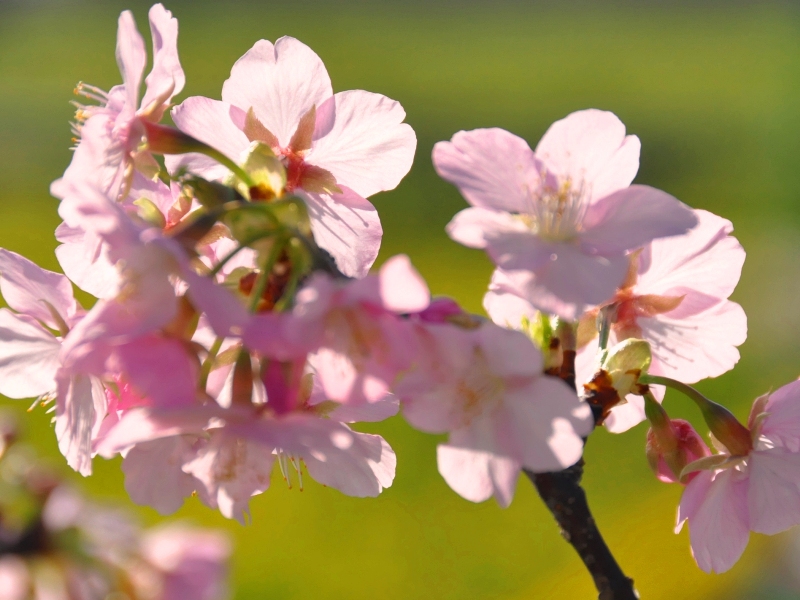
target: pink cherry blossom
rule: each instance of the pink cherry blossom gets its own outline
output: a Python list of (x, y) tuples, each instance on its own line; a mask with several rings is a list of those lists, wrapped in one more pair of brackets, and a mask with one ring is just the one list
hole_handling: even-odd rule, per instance
[[(656, 240), (631, 254), (628, 274), (618, 290), (606, 304), (613, 311), (609, 345), (631, 338), (644, 339), (650, 343), (652, 351), (651, 374), (667, 376), (689, 383), (720, 375), (734, 367), (739, 358), (738, 346), (745, 341), (747, 331), (746, 317), (740, 305), (727, 300), (738, 282), (745, 254), (737, 240), (731, 236), (732, 226), (730, 222), (706, 211), (695, 210), (699, 225), (685, 235)], [(495, 322), (506, 327), (520, 328), (523, 317), (534, 319), (536, 307), (516, 293), (513, 283), (502, 272), (496, 271), (483, 305)], [(577, 381), (588, 382), (595, 371), (598, 346), (595, 322), (599, 308), (592, 308), (581, 318), (578, 331)], [(638, 396), (628, 395), (626, 403), (613, 408), (605, 423), (610, 432), (624, 432), (645, 419), (643, 400)], [(662, 385), (650, 387), (658, 398), (663, 398), (664, 392)]]
[(753, 449), (744, 456), (733, 456), (725, 452), (698, 461), (696, 469), (702, 469), (686, 488), (679, 506), (677, 532), (688, 520), (692, 553), (703, 571), (720, 573), (729, 570), (743, 553), (748, 541), (750, 531), (773, 535), (800, 523), (800, 382), (795, 381), (755, 401), (748, 424), (751, 433)]
[[(648, 340), (653, 351), (649, 374), (666, 376), (688, 383), (718, 376), (733, 368), (739, 359), (738, 347), (746, 340), (748, 319), (740, 305), (727, 300), (738, 282), (746, 253), (731, 234), (733, 228), (730, 222), (706, 211), (696, 210), (699, 226), (683, 236), (653, 241), (640, 252), (632, 254), (629, 276), (609, 303), (613, 317), (610, 339), (611, 344), (633, 337)], [(613, 408), (607, 422), (609, 430), (620, 433), (644, 420), (644, 407), (640, 397), (630, 396), (627, 404)], [(575, 361), (579, 380), (586, 381), (591, 377), (597, 348), (596, 338), (581, 348)], [(584, 318), (582, 331), (592, 332), (597, 311), (590, 311)], [(663, 389), (658, 389), (658, 395), (663, 398)]]
[[(97, 449), (104, 457), (125, 451), (126, 486), (135, 502), (152, 506), (164, 514), (175, 511), (187, 496), (195, 491), (205, 504), (243, 522), (248, 514), (250, 498), (268, 489), (273, 466), (277, 461), (286, 479), (296, 469), (301, 487), (303, 468), (316, 481), (357, 497), (376, 496), (393, 482), (395, 465), (394, 453), (382, 437), (353, 431), (344, 423), (355, 420), (379, 420), (397, 412), (397, 402), (386, 399), (364, 408), (348, 409), (327, 398), (313, 371), (304, 371), (307, 350), (299, 349), (290, 354), (291, 344), (285, 344), (279, 359), (265, 354), (252, 357), (251, 391), (249, 401), (234, 390), (235, 376), (233, 364), (211, 371), (206, 390), (217, 402), (204, 404), (198, 401), (182, 408), (145, 406), (122, 412), (119, 419), (98, 442)], [(242, 347), (232, 338), (223, 344), (224, 352), (229, 353)], [(214, 336), (205, 331), (194, 338), (196, 343), (207, 343)], [(271, 315), (288, 319), (290, 315)]]
[(697, 223), (689, 208), (668, 194), (646, 186), (630, 185), (638, 169), (639, 138), (625, 135), (625, 127), (612, 113), (595, 110), (578, 111), (551, 125), (533, 152), (524, 140), (502, 129), (482, 129), (457, 133), (450, 142), (440, 142), (434, 147), (433, 161), (440, 176), (457, 186), (472, 207), (461, 211), (447, 227), (450, 237), (467, 246), (485, 250), (519, 295), (539, 309), (575, 321), (587, 308), (608, 300), (625, 277), (628, 262), (625, 253), (657, 238), (683, 234)]
[(437, 454), (440, 473), (454, 490), (466, 499), (479, 502), (494, 496), (502, 506), (507, 506), (512, 500), (518, 477), (522, 468), (538, 472), (559, 470), (574, 464), (582, 454), (583, 443), (581, 436), (589, 434), (593, 426), (591, 411), (563, 381), (543, 375), (543, 356), (528, 338), (518, 332), (506, 330), (488, 322), (475, 328), (463, 329), (446, 322), (438, 323), (421, 320), (417, 330), (425, 351), (420, 357), (417, 369), (401, 379), (394, 389), (402, 401), (405, 418), (416, 428), (433, 433), (450, 433), (448, 442), (439, 446)]
[[(350, 276), (364, 277), (377, 256), (382, 234), (379, 218), (372, 204), (365, 199), (377, 192), (394, 189), (410, 169), (416, 146), (416, 137), (410, 126), (402, 122), (406, 115), (400, 104), (382, 95), (359, 90), (333, 94), (330, 79), (320, 58), (309, 48), (294, 38), (284, 36), (274, 44), (260, 40), (236, 63), (223, 87), (221, 102), (202, 97), (190, 97), (172, 111), (173, 120), (181, 130), (219, 150), (235, 162), (241, 162), (253, 142), (267, 144), (287, 167), (287, 190), (301, 196), (308, 205), (315, 241), (333, 255), (340, 270)], [(209, 179), (224, 179), (229, 171), (208, 158), (196, 154), (166, 159), (171, 171), (184, 167)]]
[(0, 393), (11, 398), (29, 398), (33, 397), (56, 398), (56, 434), (60, 449), (71, 467), (86, 475), (91, 473), (91, 438), (98, 430), (106, 411), (106, 400), (102, 384), (96, 378), (71, 373), (63, 367), (61, 357), (63, 339), (83, 318), (84, 312), (74, 298), (71, 284), (64, 275), (44, 270), (16, 253), (0, 248), (0, 290), (10, 309), (0, 309)]
[(177, 524), (146, 531), (142, 537), (140, 544), (141, 557), (158, 573), (160, 581), (158, 600), (184, 600), (190, 598), (197, 600), (219, 600), (228, 597), (225, 583), (227, 578), (227, 563), (232, 551), (231, 545), (227, 537), (218, 532), (201, 530)]
[(178, 22), (161, 4), (156, 4), (148, 11), (153, 42), (153, 68), (145, 80), (146, 90), (140, 104), (139, 92), (147, 58), (143, 39), (137, 30), (132, 14), (125, 10), (119, 18), (116, 57), (124, 83), (114, 87), (107, 93), (93, 86), (79, 84), (75, 92), (99, 104), (89, 106), (77, 105), (75, 132), (80, 138), (71, 164), (63, 178), (53, 183), (51, 193), (60, 198), (69, 192), (69, 182), (80, 181), (91, 182), (113, 197), (126, 195), (135, 169), (142, 170), (152, 176), (159, 167), (146, 149), (146, 123), (160, 121), (172, 98), (182, 90), (186, 80), (177, 55)]
[[(72, 218), (72, 225), (63, 222), (56, 230), (56, 239), (62, 244), (55, 250), (59, 263), (64, 272), (76, 286), (100, 299), (115, 297), (119, 291), (120, 275), (102, 232), (86, 230), (83, 221)], [(144, 200), (151, 202), (160, 212), (163, 218), (163, 229), (168, 230), (176, 225), (189, 211), (192, 205), (185, 205), (189, 201), (182, 196), (180, 188), (175, 182), (168, 186), (159, 180), (151, 180), (137, 172), (132, 176), (130, 192), (121, 203), (127, 213), (137, 215), (138, 209), (137, 202)], [(64, 199), (69, 203), (76, 193), (73, 187), (70, 193), (65, 193)]]
[(352, 404), (380, 401), (389, 394), (391, 384), (400, 372), (410, 367), (414, 357), (414, 337), (407, 323), (398, 317), (398, 313), (417, 312), (426, 309), (430, 297), (426, 284), (403, 254), (388, 260), (375, 275), (356, 281), (338, 282), (323, 274), (314, 275), (299, 293), (291, 316), (278, 326), (274, 315), (260, 315), (254, 318), (244, 335), (245, 345), (269, 356), (288, 350), (314, 352), (309, 359), (327, 399)]

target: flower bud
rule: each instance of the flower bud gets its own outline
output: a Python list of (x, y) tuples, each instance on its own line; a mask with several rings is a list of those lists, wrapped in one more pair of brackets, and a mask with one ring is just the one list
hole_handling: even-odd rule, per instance
[(647, 434), (646, 451), (648, 462), (658, 479), (666, 483), (687, 483), (695, 476), (697, 472), (690, 473), (681, 478), (681, 474), (686, 465), (699, 459), (711, 455), (710, 450), (689, 422), (679, 419), (671, 420), (667, 418), (665, 422), (654, 423)]
[(642, 339), (627, 339), (611, 348), (603, 361), (602, 366), (609, 374), (612, 384), (621, 399), (630, 394), (641, 395), (647, 388), (638, 382), (641, 374), (645, 373), (651, 364), (651, 352), (649, 343)]
[(718, 441), (725, 446), (732, 456), (746, 456), (753, 448), (751, 435), (749, 430), (737, 420), (733, 414), (723, 406), (706, 399), (702, 401), (696, 401), (711, 432)]
[(145, 120), (141, 120), (146, 132), (148, 149), (158, 154), (181, 154), (193, 152), (203, 152), (207, 145), (175, 128), (155, 123)]

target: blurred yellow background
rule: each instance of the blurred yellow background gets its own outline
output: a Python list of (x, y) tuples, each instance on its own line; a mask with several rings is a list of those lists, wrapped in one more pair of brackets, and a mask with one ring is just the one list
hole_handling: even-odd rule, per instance
[[(533, 147), (550, 123), (577, 109), (593, 107), (614, 111), (643, 142), (639, 182), (664, 189), (689, 204), (729, 218), (749, 255), (735, 296), (749, 314), (750, 332), (737, 370), (698, 387), (745, 418), (753, 398), (798, 376), (800, 366), (800, 7), (791, 4), (671, 3), (573, 3), (352, 2), (328, 4), (307, 2), (211, 2), (186, 0), (166, 3), (180, 21), (179, 49), (189, 82), (183, 94), (217, 97), (233, 63), (258, 39), (293, 35), (312, 47), (325, 61), (336, 91), (365, 88), (401, 101), (420, 140), (414, 168), (397, 190), (374, 197), (386, 231), (380, 260), (399, 252), (408, 253), (435, 293), (451, 295), (477, 312), (492, 268), (482, 254), (450, 242), (442, 228), (465, 204), (454, 188), (437, 178), (429, 161), (432, 145), (459, 130), (499, 125), (526, 138)], [(366, 429), (383, 434), (399, 454), (395, 484), (377, 499), (353, 499), (309, 481), (302, 493), (275, 477), (272, 489), (251, 501), (253, 524), (244, 528), (191, 500), (176, 516), (230, 531), (236, 542), (232, 581), (237, 598), (564, 599), (596, 597), (591, 581), (528, 482), (522, 479), (513, 505), (504, 511), (491, 501), (474, 506), (450, 491), (435, 469), (436, 438), (412, 430), (399, 417)], [(148, 5), (143, 2), (0, 0), (0, 246), (22, 253), (46, 268), (57, 269), (52, 232), (59, 221), (48, 187), (69, 163), (72, 88), (79, 79), (107, 89), (120, 81), (114, 58), (117, 14), (130, 7), (145, 31)], [(648, 470), (643, 453), (645, 425), (618, 437), (599, 430), (587, 445), (585, 485), (598, 522), (618, 560), (646, 600), (682, 598), (797, 599), (780, 574), (800, 558), (784, 551), (792, 534), (770, 538), (754, 535), (743, 559), (727, 574), (712, 577), (699, 571), (690, 558), (687, 533), (672, 534), (680, 488), (658, 483)], [(94, 496), (129, 503), (118, 462), (97, 459), (91, 479), (69, 476)], [(47, 416), (39, 409), (23, 419), (38, 450), (63, 466)], [(685, 399), (669, 395), (665, 404), (672, 415), (700, 419)], [(153, 510), (137, 509), (147, 524), (162, 520)], [(29, 403), (1, 400), (23, 413)]]

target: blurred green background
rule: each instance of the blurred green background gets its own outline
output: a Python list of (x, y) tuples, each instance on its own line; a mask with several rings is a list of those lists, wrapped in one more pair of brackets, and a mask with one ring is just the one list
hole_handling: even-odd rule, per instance
[[(750, 332), (737, 370), (699, 387), (745, 418), (753, 397), (798, 376), (800, 357), (800, 50), (800, 9), (793, 4), (669, 3), (413, 3), (209, 2), (169, 1), (168, 6), (180, 20), (179, 49), (189, 82), (183, 94), (217, 97), (233, 63), (258, 39), (294, 35), (312, 47), (325, 61), (336, 91), (359, 88), (382, 93), (402, 102), (420, 141), (415, 166), (397, 190), (373, 198), (386, 228), (381, 259), (401, 251), (409, 254), (435, 293), (452, 295), (477, 312), (492, 268), (482, 254), (451, 243), (442, 228), (465, 203), (453, 188), (436, 177), (429, 159), (432, 146), (460, 129), (504, 126), (535, 144), (550, 123), (575, 110), (591, 107), (613, 110), (643, 142), (639, 182), (662, 188), (693, 206), (708, 209), (731, 219), (749, 256), (735, 298), (749, 314)], [(244, 528), (191, 500), (176, 516), (230, 531), (236, 542), (232, 579), (237, 598), (428, 599), (594, 598), (591, 581), (527, 481), (522, 480), (511, 508), (502, 511), (491, 501), (475, 506), (452, 493), (435, 470), (436, 437), (417, 433), (397, 418), (370, 428), (388, 438), (400, 458), (394, 485), (375, 500), (352, 499), (310, 482), (304, 491), (288, 490), (278, 477), (270, 490), (251, 501), (253, 524)], [(107, 89), (120, 81), (113, 56), (118, 12), (130, 7), (145, 29), (147, 5), (140, 2), (0, 1), (0, 245), (25, 254), (46, 268), (57, 269), (52, 233), (59, 221), (48, 187), (69, 162), (72, 87), (79, 79)], [(787, 556), (800, 568), (800, 559), (786, 550), (792, 534), (770, 538), (754, 535), (743, 559), (727, 574), (711, 577), (698, 570), (689, 554), (687, 533), (672, 534), (680, 488), (658, 483), (649, 472), (643, 455), (644, 425), (620, 437), (597, 431), (587, 447), (585, 485), (598, 522), (616, 556), (645, 599), (690, 598), (795, 598), (780, 574)], [(130, 504), (124, 492), (118, 462), (96, 460), (94, 477), (75, 480), (93, 495)], [(25, 418), (29, 435), (40, 451), (62, 465), (47, 415), (38, 409)], [(699, 417), (682, 397), (669, 396), (666, 404), (674, 416)], [(153, 510), (137, 510), (147, 524), (161, 520)], [(1, 400), (23, 412), (29, 403)]]

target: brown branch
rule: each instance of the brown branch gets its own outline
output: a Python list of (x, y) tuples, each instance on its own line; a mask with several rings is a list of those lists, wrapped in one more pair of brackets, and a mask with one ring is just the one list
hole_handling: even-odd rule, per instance
[(599, 594), (599, 600), (633, 600), (639, 597), (633, 586), (633, 580), (627, 577), (622, 571), (604, 540), (593, 518), (587, 502), (586, 495), (580, 484), (584, 464), (582, 459), (577, 464), (562, 471), (547, 473), (533, 473), (526, 470), (526, 474), (531, 480), (540, 496), (553, 515), (561, 529), (562, 536), (571, 544), (580, 557), (593, 579)]
[[(599, 600), (634, 600), (639, 597), (633, 585), (633, 581), (624, 574), (600, 533), (589, 508), (585, 492), (580, 484), (585, 463), (582, 458), (577, 464), (558, 472), (536, 473), (524, 470), (543, 501), (553, 515), (561, 530), (562, 535), (575, 549), (592, 577), (599, 594)], [(588, 389), (584, 398), (592, 408), (596, 427), (601, 424), (610, 409), (619, 399), (614, 390), (600, 386), (595, 389)], [(553, 376), (557, 376), (575, 388), (574, 351), (565, 349), (561, 367)]]

